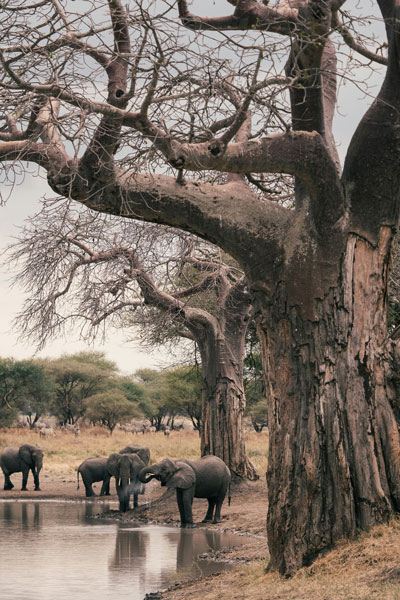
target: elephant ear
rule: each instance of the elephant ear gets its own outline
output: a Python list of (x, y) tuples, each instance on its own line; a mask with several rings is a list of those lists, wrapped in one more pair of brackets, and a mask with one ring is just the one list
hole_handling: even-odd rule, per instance
[(34, 463), (32, 455), (31, 446), (27, 444), (20, 446), (18, 453), (19, 458), (29, 466), (32, 467)]
[(196, 481), (196, 477), (193, 468), (189, 465), (183, 462), (177, 461), (175, 464), (176, 469), (173, 475), (167, 480), (166, 485), (169, 488), (174, 488), (187, 489), (191, 487)]
[(106, 466), (107, 470), (110, 475), (115, 476), (117, 475), (117, 467), (119, 462), (120, 454), (116, 453), (112, 453), (107, 460), (107, 462)]
[(145, 464), (139, 455), (135, 454), (131, 454), (130, 453), (129, 458), (131, 465), (135, 472), (139, 472), (142, 468), (146, 466)]

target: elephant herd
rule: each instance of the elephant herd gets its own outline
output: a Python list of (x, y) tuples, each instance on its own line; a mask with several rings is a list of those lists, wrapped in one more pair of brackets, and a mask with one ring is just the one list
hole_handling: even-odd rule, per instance
[(147, 466), (150, 460), (150, 453), (149, 448), (138, 446), (127, 446), (118, 453), (113, 453), (107, 458), (89, 458), (82, 462), (77, 471), (78, 490), (79, 488), (79, 474), (84, 482), (87, 497), (95, 496), (92, 486), (93, 483), (102, 481), (100, 496), (110, 494), (110, 478), (114, 477), (121, 511), (126, 512), (129, 508), (130, 496), (133, 495), (134, 508), (138, 506), (138, 495), (144, 493), (144, 487), (139, 478), (139, 474), (142, 469)]
[[(208, 500), (208, 509), (203, 522), (219, 523), (221, 519), (221, 508), (227, 492), (230, 502), (230, 490), (231, 474), (225, 463), (217, 456), (205, 456), (196, 461), (166, 458), (157, 463), (150, 465), (150, 448), (139, 446), (127, 446), (118, 453), (113, 453), (107, 458), (88, 458), (81, 463), (77, 470), (78, 490), (80, 475), (84, 484), (87, 498), (95, 495), (91, 484), (102, 481), (100, 496), (110, 495), (110, 479), (114, 476), (120, 511), (125, 512), (129, 509), (130, 497), (133, 496), (133, 508), (138, 507), (138, 495), (144, 493), (145, 484), (154, 478), (160, 482), (162, 486), (175, 489), (181, 524), (185, 528), (194, 527), (192, 512), (193, 498), (203, 498)], [(40, 490), (39, 475), (43, 462), (43, 451), (37, 446), (25, 444), (19, 448), (7, 447), (0, 453), (0, 466), (4, 475), (4, 490), (10, 490), (14, 487), (9, 476), (17, 472), (22, 472), (22, 490), (26, 490), (29, 471), (33, 474), (35, 490)]]

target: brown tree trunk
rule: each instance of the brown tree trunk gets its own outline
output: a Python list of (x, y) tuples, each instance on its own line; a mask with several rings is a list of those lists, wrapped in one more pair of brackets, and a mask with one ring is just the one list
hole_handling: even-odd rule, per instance
[(231, 471), (239, 477), (254, 480), (258, 479), (258, 475), (254, 466), (246, 455), (244, 436), (243, 422), (246, 405), (243, 381), (243, 356), (241, 361), (234, 358), (232, 346), (228, 347), (225, 341), (220, 338), (214, 342), (208, 339), (206, 343), (199, 346), (202, 357), (207, 353), (208, 359), (202, 361), (203, 367), (203, 388), (201, 442), (201, 452), (202, 456), (211, 454), (220, 457), (229, 467)]
[(315, 308), (314, 318), (304, 317), (300, 306), (291, 303), (290, 293), (280, 291), (273, 304), (263, 308), (264, 323), (262, 339), (263, 358), (268, 375), (270, 444), (268, 471), (268, 488), (269, 506), (267, 526), (272, 568), (288, 575), (313, 559), (318, 552), (340, 538), (354, 535), (358, 528), (366, 528), (386, 520), (392, 511), (400, 509), (400, 491), (399, 434), (389, 399), (392, 392), (388, 375), (388, 363), (386, 320), (386, 279), (392, 233), (390, 228), (382, 228), (378, 246), (374, 247), (355, 235), (349, 237), (337, 287), (329, 290), (324, 297), (314, 300)]

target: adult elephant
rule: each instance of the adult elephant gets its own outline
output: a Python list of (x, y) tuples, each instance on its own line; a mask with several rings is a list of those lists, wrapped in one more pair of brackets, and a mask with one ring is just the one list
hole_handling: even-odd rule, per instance
[(148, 447), (145, 447), (137, 445), (129, 445), (127, 446), (118, 452), (121, 454), (136, 454), (141, 458), (145, 465), (148, 465), (150, 461), (150, 451)]
[(138, 495), (144, 493), (144, 487), (138, 477), (139, 472), (148, 464), (136, 453), (112, 453), (107, 460), (107, 470), (110, 476), (115, 477), (116, 486), (119, 502), (119, 507), (122, 512), (126, 512), (129, 508), (130, 496), (133, 495), (133, 507), (138, 507)]
[(96, 495), (92, 487), (92, 483), (102, 481), (102, 487), (100, 492), (100, 496), (106, 495), (110, 495), (109, 487), (110, 477), (107, 468), (107, 457), (102, 458), (88, 458), (81, 463), (77, 470), (77, 489), (79, 489), (79, 474), (80, 474), (86, 490), (86, 497), (91, 497)]
[(164, 459), (160, 462), (144, 468), (139, 473), (140, 482), (147, 483), (154, 478), (160, 481), (162, 486), (170, 488), (176, 488), (176, 494), (182, 527), (194, 527), (192, 511), (193, 498), (208, 498), (208, 509), (203, 522), (210, 522), (217, 523), (221, 521), (220, 511), (227, 492), (230, 487), (231, 475), (229, 469), (221, 459), (215, 456), (208, 455), (197, 461), (192, 461), (184, 459), (173, 460), (168, 458)]
[(14, 486), (10, 479), (10, 475), (16, 472), (22, 472), (22, 491), (27, 491), (27, 482), (30, 469), (33, 475), (35, 487), (35, 491), (40, 491), (39, 474), (43, 464), (43, 451), (37, 446), (26, 444), (19, 447), (8, 446), (0, 453), (0, 466), (3, 472), (5, 480), (4, 483), (4, 490), (11, 490)]

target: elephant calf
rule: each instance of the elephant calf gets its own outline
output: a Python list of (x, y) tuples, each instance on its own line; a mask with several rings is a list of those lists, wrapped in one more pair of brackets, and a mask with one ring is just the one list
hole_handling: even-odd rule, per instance
[(83, 483), (84, 483), (86, 492), (86, 497), (91, 497), (96, 495), (93, 490), (92, 485), (94, 482), (103, 481), (102, 487), (100, 492), (100, 496), (106, 495), (110, 495), (109, 486), (110, 477), (107, 470), (107, 458), (88, 458), (81, 463), (77, 470), (77, 489), (79, 489), (79, 474), (81, 475)]
[(210, 455), (204, 457), (197, 461), (192, 461), (184, 459), (174, 460), (167, 458), (153, 465), (146, 467), (139, 472), (140, 482), (147, 483), (153, 478), (159, 480), (162, 486), (176, 489), (177, 502), (180, 514), (181, 527), (194, 527), (192, 511), (193, 498), (208, 498), (208, 510), (203, 522), (211, 522), (216, 523), (221, 521), (220, 511), (227, 492), (230, 488), (231, 476), (229, 469), (221, 459), (215, 456)]
[(3, 472), (5, 480), (4, 483), (4, 490), (11, 490), (14, 486), (10, 479), (10, 475), (16, 472), (22, 472), (22, 491), (26, 491), (29, 472), (31, 470), (33, 475), (35, 487), (35, 491), (40, 491), (39, 474), (43, 464), (43, 451), (37, 446), (25, 444), (18, 448), (9, 446), (4, 449), (0, 455), (0, 466)]

